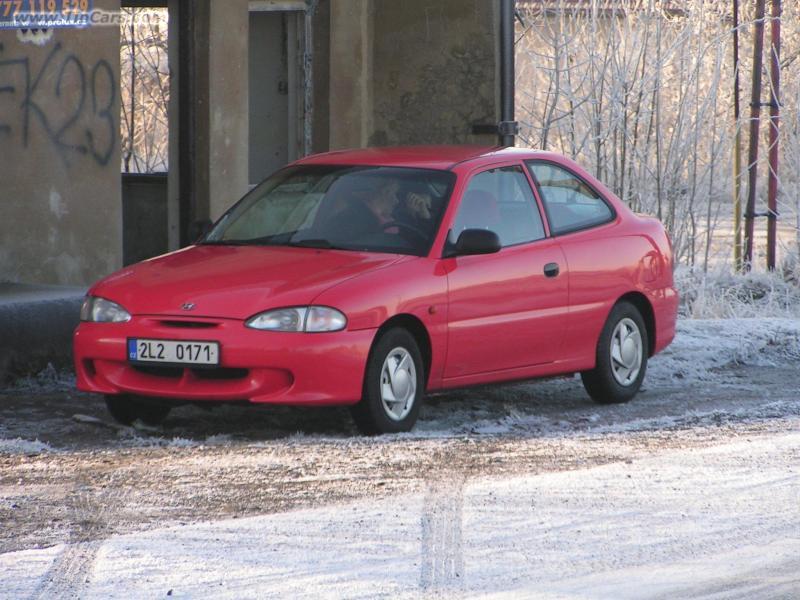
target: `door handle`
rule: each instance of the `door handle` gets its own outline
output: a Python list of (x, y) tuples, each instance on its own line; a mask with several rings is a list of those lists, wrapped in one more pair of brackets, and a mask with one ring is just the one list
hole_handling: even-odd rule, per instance
[(559, 265), (556, 263), (549, 263), (544, 266), (544, 275), (547, 277), (556, 277), (559, 273)]

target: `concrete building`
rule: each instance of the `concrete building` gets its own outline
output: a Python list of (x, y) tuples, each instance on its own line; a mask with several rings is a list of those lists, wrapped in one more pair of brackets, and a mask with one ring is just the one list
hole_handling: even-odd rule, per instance
[[(0, 281), (83, 284), (121, 265), (122, 216), (119, 147), (119, 74), (118, 29), (107, 27), (40, 32), (7, 29), (0, 32), (0, 207)], [(111, 9), (119, 7), (111, 1), (96, 0), (95, 6)]]
[[(94, 25), (82, 28), (3, 29), (0, 37), (0, 281), (84, 286), (127, 263), (190, 243), (199, 223), (215, 218), (259, 180), (292, 159), (308, 153), (349, 147), (415, 143), (496, 143), (491, 128), (500, 118), (499, 2), (483, 0), (217, 0), (122, 1), (122, 6), (167, 7), (169, 15), (169, 167), (167, 175), (130, 177), (121, 174), (120, 123), (120, 26)], [(120, 0), (93, 0), (91, 8), (119, 12)]]

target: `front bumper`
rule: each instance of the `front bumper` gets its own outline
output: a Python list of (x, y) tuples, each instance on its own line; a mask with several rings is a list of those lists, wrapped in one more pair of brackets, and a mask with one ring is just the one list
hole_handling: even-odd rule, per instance
[[(247, 329), (242, 321), (225, 319), (190, 319), (168, 316), (135, 316), (127, 323), (81, 323), (74, 334), (74, 353), (78, 390), (105, 394), (129, 394), (199, 401), (247, 401), (258, 403), (317, 405), (344, 405), (357, 403), (361, 397), (364, 372), (369, 351), (376, 332), (374, 329), (323, 333), (283, 333)], [(220, 345), (220, 364), (218, 368), (204, 369), (133, 365), (127, 361), (127, 338), (218, 341)]]

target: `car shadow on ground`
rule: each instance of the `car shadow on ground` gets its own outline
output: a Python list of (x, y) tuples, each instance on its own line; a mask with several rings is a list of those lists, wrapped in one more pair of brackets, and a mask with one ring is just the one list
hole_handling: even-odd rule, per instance
[[(55, 448), (76, 449), (115, 447), (121, 444), (133, 446), (164, 443), (241, 441), (246, 442), (268, 441), (295, 436), (346, 438), (359, 436), (347, 407), (294, 407), (232, 403), (201, 406), (190, 404), (176, 406), (161, 426), (149, 427), (139, 422), (130, 427), (117, 424), (110, 416), (101, 396), (76, 392), (69, 389), (51, 390), (30, 389), (0, 393), (0, 438), (38, 440)], [(585, 410), (594, 406), (576, 380), (565, 386), (563, 381), (554, 391), (548, 382), (476, 388), (433, 394), (425, 399), (419, 423), (412, 433), (394, 437), (452, 437), (488, 430), (505, 419), (521, 415), (533, 417), (540, 412), (551, 414), (558, 411)]]
[[(778, 402), (792, 403), (793, 378), (785, 369), (737, 366), (706, 382), (656, 382), (647, 385), (633, 401), (620, 405), (603, 405), (591, 401), (576, 377), (450, 391), (427, 396), (418, 424), (410, 434), (383, 437), (384, 441), (472, 436), (555, 437), (692, 426), (706, 421), (713, 423), (734, 419), (763, 418), (786, 413), (786, 405), (773, 410)], [(64, 389), (56, 390), (19, 390), (0, 394), (0, 439), (39, 440), (55, 449), (101, 449), (111, 447), (143, 447), (164, 445), (236, 443), (246, 444), (296, 437), (337, 440), (358, 436), (347, 408), (326, 408), (228, 404), (204, 408), (193, 405), (176, 406), (161, 426), (149, 427), (137, 422), (134, 427), (118, 426), (108, 414), (102, 397)]]

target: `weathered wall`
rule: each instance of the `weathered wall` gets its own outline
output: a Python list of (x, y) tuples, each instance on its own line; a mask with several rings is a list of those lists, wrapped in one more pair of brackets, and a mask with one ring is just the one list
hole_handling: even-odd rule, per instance
[(499, 117), (497, 71), (498, 2), (453, 0), (407, 0), (400, 2), (389, 0), (374, 0), (373, 70), (373, 131), (369, 139), (370, 145), (441, 143), (496, 143), (496, 136), (475, 136), (471, 134), (472, 123), (495, 124)]
[(479, 0), (468, 2), (461, 0), (355, 0), (331, 5), (330, 76), (330, 148), (403, 144), (466, 143), (494, 144), (497, 140), (495, 135), (474, 136), (472, 124), (496, 124), (499, 119), (498, 76), (498, 3)]
[[(41, 45), (22, 41), (34, 37), (14, 30), (0, 30), (0, 220), (0, 281), (84, 285), (122, 266), (121, 187), (119, 144), (119, 27), (96, 26), (85, 29), (53, 30), (48, 40), (38, 40)], [(107, 10), (119, 10), (119, 0), (96, 0), (95, 7)]]

